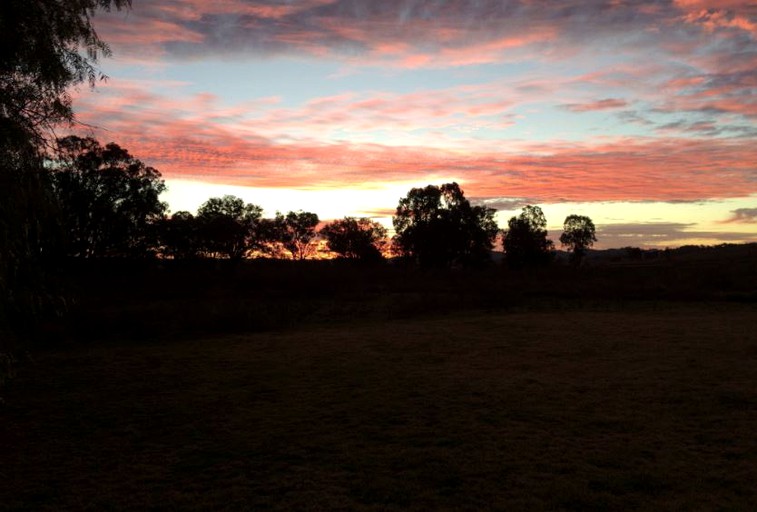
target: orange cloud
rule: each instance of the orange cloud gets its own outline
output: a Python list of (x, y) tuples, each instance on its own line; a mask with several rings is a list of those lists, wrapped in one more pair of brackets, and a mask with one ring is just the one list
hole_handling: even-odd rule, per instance
[[(504, 153), (493, 148), (459, 152), (423, 147), (392, 147), (375, 144), (341, 143), (327, 144), (304, 140), (280, 143), (218, 124), (167, 118), (148, 112), (144, 117), (121, 121), (118, 128), (118, 141), (136, 155), (159, 168), (166, 176), (202, 179), (224, 183), (262, 187), (315, 188), (348, 187), (365, 182), (383, 181), (432, 180), (439, 176), (453, 176), (464, 184), (470, 194), (477, 197), (529, 197), (541, 202), (580, 201), (690, 201), (741, 196), (757, 192), (754, 178), (757, 149), (749, 140), (730, 140), (654, 139), (642, 140), (622, 139), (580, 144), (559, 143), (522, 145), (521, 150)], [(111, 134), (97, 134), (105, 140)]]
[[(114, 140), (169, 176), (200, 179), (240, 185), (300, 188), (341, 187), (369, 181), (401, 182), (453, 177), (464, 184), (472, 196), (493, 198), (528, 197), (538, 202), (581, 201), (689, 201), (743, 196), (757, 193), (757, 147), (749, 137), (720, 138), (700, 136), (720, 128), (707, 120), (669, 127), (665, 137), (600, 137), (578, 142), (555, 141), (549, 142), (508, 141), (472, 138), (464, 128), (479, 123), (484, 126), (502, 123), (514, 100), (504, 99), (498, 85), (467, 86), (409, 93), (347, 93), (314, 99), (298, 107), (282, 106), (278, 98), (263, 98), (237, 105), (224, 106), (211, 94), (184, 95), (181, 82), (143, 83), (122, 81), (101, 88), (101, 94), (78, 97), (79, 118), (89, 125), (103, 127), (95, 133), (103, 142)], [(620, 107), (622, 100), (609, 99), (579, 106), (578, 111)], [(376, 130), (396, 136), (389, 142), (377, 143)], [(453, 140), (440, 132), (458, 124), (458, 138)], [(147, 89), (156, 87), (176, 93), (160, 95)], [(424, 136), (413, 136), (418, 126), (428, 133)], [(675, 132), (690, 131), (687, 137), (674, 137)]]

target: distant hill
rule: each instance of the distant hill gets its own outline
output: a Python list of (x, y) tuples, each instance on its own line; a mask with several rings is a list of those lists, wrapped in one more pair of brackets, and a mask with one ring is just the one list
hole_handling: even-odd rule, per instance
[[(682, 263), (700, 261), (733, 260), (747, 260), (752, 259), (757, 265), (757, 243), (748, 243), (746, 244), (723, 244), (715, 246), (706, 246), (690, 245), (669, 249), (644, 249), (636, 247), (629, 247), (605, 249), (589, 249), (584, 260), (584, 265), (626, 265), (643, 264), (648, 265), (665, 262), (675, 262)], [(563, 250), (555, 250), (554, 262), (558, 264), (568, 264), (570, 260), (570, 253)], [(504, 258), (504, 253), (499, 249), (498, 251), (492, 251), (492, 261), (499, 264)]]
[[(757, 264), (757, 243), (750, 243), (746, 244), (723, 244), (715, 246), (699, 246), (691, 245), (668, 249), (643, 249), (635, 247), (629, 247), (601, 250), (589, 250), (586, 259), (587, 263), (598, 264), (615, 264), (644, 263), (649, 264), (661, 262), (674, 262), (678, 263), (726, 260), (754, 260)], [(563, 253), (564, 257), (568, 255)]]

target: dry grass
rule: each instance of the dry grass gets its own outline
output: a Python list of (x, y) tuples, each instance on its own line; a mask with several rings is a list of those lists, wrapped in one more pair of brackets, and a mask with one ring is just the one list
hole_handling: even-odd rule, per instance
[(690, 304), (649, 307), (635, 304), (632, 310), (570, 310), (555, 312), (466, 313), (443, 318), (364, 323), (156, 344), (114, 344), (41, 353), (34, 365), (24, 369), (0, 417), (2, 460), (0, 467), (0, 508), (11, 510), (532, 510), (754, 510), (757, 505), (757, 311), (753, 306)]

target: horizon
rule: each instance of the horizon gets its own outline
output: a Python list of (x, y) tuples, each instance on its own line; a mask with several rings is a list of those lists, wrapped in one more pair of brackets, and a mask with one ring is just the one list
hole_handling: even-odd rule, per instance
[(457, 181), (472, 203), (495, 207), (500, 228), (527, 203), (542, 207), (553, 238), (568, 214), (589, 215), (597, 226), (598, 249), (631, 246), (655, 248), (757, 241), (757, 8), (749, 2), (684, 0), (669, 2), (592, 2), (577, 8), (569, 2), (446, 2), (305, 0), (300, 2), (163, 0), (148, 3), (134, 0), (130, 11), (96, 14), (94, 23), (115, 54), (100, 63), (110, 79), (92, 91), (77, 90), (74, 103), (78, 117), (102, 143), (114, 141), (162, 173), (169, 190), (162, 197), (173, 211), (194, 211), (204, 200), (229, 193), (263, 207), (266, 213), (301, 209), (317, 213), (322, 220), (365, 215), (389, 226), (398, 201), (413, 187)]

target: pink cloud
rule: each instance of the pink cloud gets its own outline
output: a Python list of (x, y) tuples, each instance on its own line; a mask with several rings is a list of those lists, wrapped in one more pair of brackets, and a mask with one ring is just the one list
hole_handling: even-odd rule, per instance
[[(747, 139), (618, 138), (583, 142), (521, 143), (505, 151), (497, 144), (470, 143), (464, 151), (422, 146), (397, 146), (352, 142), (323, 142), (311, 137), (290, 137), (285, 142), (256, 129), (258, 122), (238, 121), (236, 109), (229, 109), (228, 118), (213, 109), (213, 98), (204, 94), (170, 101), (133, 88), (119, 102), (106, 106), (94, 104), (80, 114), (83, 121), (110, 129), (96, 134), (104, 141), (114, 139), (133, 153), (159, 169), (168, 177), (183, 177), (259, 187), (329, 188), (380, 180), (387, 183), (453, 177), (462, 182), (470, 195), (478, 197), (530, 197), (540, 202), (579, 201), (649, 201), (699, 200), (742, 196), (757, 192), (754, 180), (757, 147)], [(326, 116), (316, 120), (316, 126), (344, 109), (360, 110), (358, 103), (379, 119), (382, 112), (398, 116), (400, 111), (385, 98), (370, 102), (347, 95), (329, 98), (325, 103), (335, 106), (324, 113), (310, 105), (303, 106), (298, 118), (307, 119), (312, 115)], [(427, 114), (446, 104), (444, 98), (414, 106)], [(294, 113), (288, 112), (289, 118), (276, 129), (284, 131), (288, 122), (292, 131), (298, 130)], [(229, 122), (210, 122), (220, 117)], [(271, 118), (278, 117), (276, 105)], [(127, 102), (139, 101), (137, 108)], [(119, 114), (126, 109), (131, 115)]]
[(629, 105), (625, 100), (615, 98), (608, 98), (600, 100), (594, 102), (578, 104), (566, 104), (565, 107), (569, 110), (575, 112), (585, 112), (623, 108)]
[[(316, 0), (281, 3), (234, 0), (211, 2), (196, 0), (157, 0), (153, 2), (136, 4), (128, 16), (117, 14), (97, 17), (115, 44), (151, 55), (170, 54), (178, 58), (221, 54), (246, 55), (296, 54), (340, 56), (355, 64), (376, 64), (409, 67), (429, 66), (436, 67), (462, 66), (498, 62), (516, 57), (520, 59), (546, 56), (551, 52), (576, 51), (584, 46), (587, 38), (612, 44), (619, 33), (636, 34), (680, 17), (680, 10), (660, 8), (655, 2), (645, 1), (628, 4), (594, 5), (590, 3), (578, 8), (569, 0), (554, 1), (547, 10), (541, 4), (524, 0), (504, 3), (463, 0), (436, 3), (407, 0)], [(527, 48), (536, 50), (528, 55), (521, 51)], [(150, 44), (158, 48), (147, 49)]]
[(692, 24), (696, 24), (702, 26), (712, 33), (718, 29), (737, 29), (755, 34), (757, 34), (757, 24), (745, 16), (736, 14), (732, 11), (709, 9), (701, 9), (703, 10), (691, 12), (684, 17), (685, 21)]

